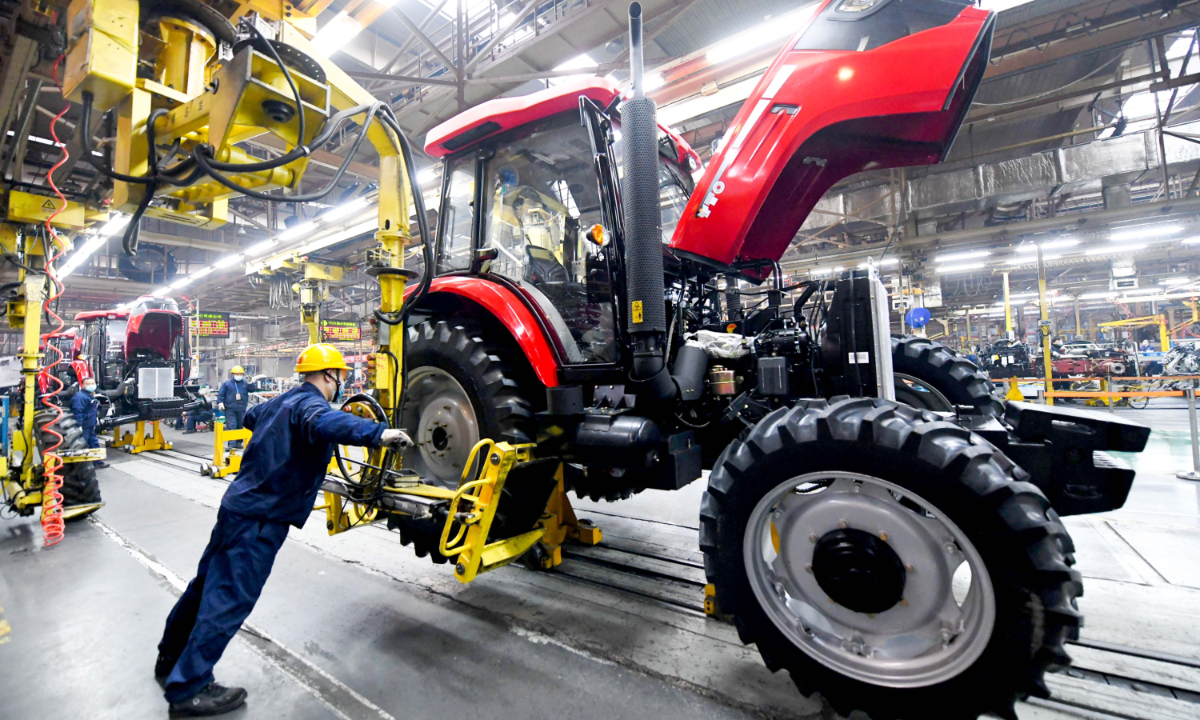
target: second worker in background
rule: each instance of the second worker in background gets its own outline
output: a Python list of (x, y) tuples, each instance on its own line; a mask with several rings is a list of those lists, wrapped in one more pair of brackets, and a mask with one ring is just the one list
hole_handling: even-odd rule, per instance
[[(244, 381), (244, 370), (239, 364), (231, 369), (230, 379), (223, 382), (218, 391), (217, 398), (217, 408), (225, 412), (224, 430), (235, 430), (244, 428), (244, 420), (248, 405), (249, 384)], [(236, 447), (241, 447), (241, 440), (235, 442)]]

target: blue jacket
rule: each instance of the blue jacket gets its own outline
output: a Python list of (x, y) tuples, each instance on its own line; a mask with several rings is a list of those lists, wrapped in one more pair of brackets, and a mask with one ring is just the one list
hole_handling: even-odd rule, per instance
[(244, 380), (240, 381), (235, 381), (229, 378), (220, 386), (217, 396), (217, 402), (224, 404), (227, 410), (239, 411), (244, 412), (248, 404), (248, 385)]
[(80, 389), (71, 397), (71, 409), (75, 419), (81, 427), (86, 430), (97, 426), (99, 402), (92, 393), (88, 393)]
[(247, 517), (289, 523), (302, 528), (312, 510), (336, 444), (378, 447), (385, 424), (373, 422), (332, 408), (318, 389), (310, 383), (304, 383), (267, 402), (254, 406), (245, 417), (245, 427), (254, 432), (243, 455), (238, 476), (225, 493), (222, 502), (223, 508)]

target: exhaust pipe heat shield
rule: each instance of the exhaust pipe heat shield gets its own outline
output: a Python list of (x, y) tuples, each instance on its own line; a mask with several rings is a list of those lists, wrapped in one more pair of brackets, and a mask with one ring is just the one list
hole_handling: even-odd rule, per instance
[(934, 164), (946, 157), (986, 68), (994, 22), (993, 14), (953, 0), (827, 0), (793, 36), (746, 101), (690, 199), (672, 238), (671, 249), (678, 254), (756, 279), (764, 279), (772, 261), (778, 261), (822, 195), (838, 180), (861, 171)]

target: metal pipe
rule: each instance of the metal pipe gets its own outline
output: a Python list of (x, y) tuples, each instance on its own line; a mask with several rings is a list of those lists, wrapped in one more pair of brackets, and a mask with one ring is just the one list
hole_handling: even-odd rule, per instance
[[(1040, 314), (1039, 331), (1042, 347), (1046, 391), (1050, 393), (1053, 389), (1052, 379), (1053, 369), (1051, 351), (1051, 332), (1046, 286), (1045, 267), (1043, 257), (1042, 247), (1038, 243), (1037, 250), (1038, 279)], [(1054, 405), (1053, 397), (1046, 396), (1046, 405)]]
[(643, 42), (642, 21), (642, 8), (640, 2), (634, 2), (629, 5), (630, 41), (629, 50), (631, 65), (632, 98), (644, 98)]
[(1010, 275), (1007, 271), (1002, 273), (1003, 277), (1003, 288), (1006, 338), (1011, 341), (1014, 339), (1013, 332), (1013, 323), (1010, 294)]
[(1184, 391), (1187, 398), (1193, 465), (1193, 470), (1177, 473), (1177, 478), (1194, 481), (1200, 481), (1200, 433), (1198, 433), (1198, 427), (1196, 405), (1196, 389), (1189, 388)]

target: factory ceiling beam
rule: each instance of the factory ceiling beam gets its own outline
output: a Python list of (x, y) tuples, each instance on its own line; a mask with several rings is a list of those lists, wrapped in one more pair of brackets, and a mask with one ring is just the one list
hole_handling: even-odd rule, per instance
[(167, 246), (191, 248), (222, 253), (241, 251), (240, 246), (191, 238), (146, 231), (142, 230), (139, 237), (146, 242)]
[[(417, 38), (414, 34), (404, 41), (393, 56), (381, 69), (381, 73), (386, 73), (391, 70), (400, 59), (417, 42)], [(431, 21), (438, 16), (438, 15), (449, 0), (440, 0), (440, 2), (428, 12), (425, 18), (419, 25), (420, 29), (424, 31)]]
[(1091, 55), (1108, 50), (1116, 50), (1166, 34), (1192, 28), (1200, 22), (1195, 14), (1177, 9), (1166, 13), (1156, 12), (1150, 18), (1128, 20), (1090, 32), (1080, 30), (1078, 34), (1007, 54), (1002, 49), (993, 49), (993, 59), (985, 72), (984, 83), (1043, 68), (1070, 57)]
[(581, 75), (606, 74), (612, 71), (627, 68), (627, 63), (613, 61), (590, 67), (556, 70), (546, 70), (505, 76), (470, 78), (466, 80), (466, 84), (483, 84), (492, 85), (515, 84), (523, 83), (528, 81)]
[(387, 80), (392, 85), (432, 85), (456, 87), (458, 83), (454, 80), (429, 77), (418, 77), (378, 72), (346, 72), (350, 77), (361, 80)]
[(416, 37), (438, 58), (447, 69), (453, 71), (461, 80), (462, 72), (458, 65), (445, 55), (435, 42), (430, 39), (423, 31), (421, 26), (414, 22), (402, 11), (394, 5), (389, 9), (408, 29)]
[(514, 15), (513, 19), (504, 25), (475, 56), (465, 66), (462, 71), (463, 75), (469, 75), (475, 67), (495, 49), (523, 20), (530, 10), (537, 6), (539, 0), (528, 0)]
[(1163, 219), (1185, 213), (1200, 213), (1200, 197), (1151, 203), (1146, 203), (1088, 213), (1067, 214), (1030, 221), (1009, 223), (1004, 225), (944, 232), (926, 236), (907, 237), (900, 240), (900, 246), (909, 249), (931, 246), (937, 244), (960, 244), (968, 241), (1009, 240), (1033, 233), (1074, 228), (1082, 230), (1099, 230), (1116, 221), (1135, 219)]

